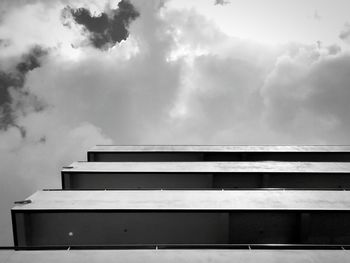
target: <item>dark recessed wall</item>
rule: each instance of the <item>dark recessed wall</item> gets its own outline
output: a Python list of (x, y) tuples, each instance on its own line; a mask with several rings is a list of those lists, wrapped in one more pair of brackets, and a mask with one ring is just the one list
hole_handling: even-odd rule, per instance
[(350, 162), (350, 152), (274, 152), (88, 152), (88, 161), (93, 162), (161, 162), (182, 161), (186, 162), (195, 161), (293, 161), (316, 162)]
[(61, 245), (108, 245), (149, 244), (206, 244), (210, 245), (223, 244), (350, 244), (350, 213), (339, 211), (228, 211), (161, 211), (145, 212), (136, 211), (130, 212), (124, 211), (62, 211), (58, 212), (52, 211), (42, 211), (30, 212), (15, 212), (15, 236), (18, 246), (25, 247)]
[(350, 174), (344, 173), (271, 173), (214, 173), (139, 173), (87, 172), (62, 172), (62, 187), (66, 190), (93, 189), (145, 189), (149, 188), (154, 189), (232, 189), (249, 188), (254, 189), (269, 188), (302, 189), (345, 189), (350, 188)]

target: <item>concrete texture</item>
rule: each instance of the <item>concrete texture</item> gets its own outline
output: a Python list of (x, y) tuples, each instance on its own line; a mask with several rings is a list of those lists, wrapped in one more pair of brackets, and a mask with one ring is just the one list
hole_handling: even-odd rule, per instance
[(226, 250), (81, 250), (59, 251), (22, 251), (0, 250), (0, 262), (5, 263), (25, 263), (29, 262), (42, 263), (47, 262), (56, 263), (69, 263), (102, 262), (106, 263), (113, 262), (133, 263), (164, 262), (168, 263), (189, 262), (193, 263), (198, 262), (213, 262), (217, 263), (226, 262), (244, 263), (257, 262), (265, 263), (272, 262), (277, 263), (281, 262), (288, 263), (325, 263), (327, 262), (338, 263), (350, 262), (350, 251), (336, 250), (323, 251), (321, 250)]
[(282, 162), (266, 161), (264, 162), (131, 162), (74, 162), (67, 167), (62, 169), (62, 172), (128, 172), (140, 173), (153, 172), (164, 173), (168, 172), (181, 173), (284, 173), (350, 173), (350, 163), (342, 162)]
[(104, 152), (350, 152), (350, 146), (315, 146), (311, 145), (307, 146), (241, 146), (207, 145), (97, 145), (89, 150), (89, 152), (99, 151)]
[(29, 204), (17, 205), (12, 210), (62, 210), (77, 209), (94, 210), (98, 209), (115, 210), (132, 210), (136, 209), (145, 210), (182, 210), (277, 210), (341, 210), (346, 211), (350, 210), (350, 191), (291, 191), (275, 190), (267, 191), (255, 190), (251, 191), (245, 190), (236, 191), (206, 190), (201, 191), (185, 190), (171, 190), (167, 191), (157, 190), (139, 190), (133, 191), (39, 191), (27, 198), (33, 201)]

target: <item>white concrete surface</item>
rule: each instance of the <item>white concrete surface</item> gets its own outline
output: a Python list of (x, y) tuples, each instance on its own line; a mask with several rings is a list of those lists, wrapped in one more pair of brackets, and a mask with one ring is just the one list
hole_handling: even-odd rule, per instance
[(191, 262), (192, 263), (198, 262), (205, 263), (213, 262), (218, 263), (228, 262), (243, 263), (250, 263), (254, 262), (265, 263), (281, 263), (279, 262), (288, 263), (343, 263), (350, 262), (350, 252), (341, 250), (330, 250), (326, 251), (322, 250), (81, 250), (59, 251), (22, 251), (0, 250), (0, 263), (30, 263), (28, 262), (42, 263), (50, 262), (51, 263), (83, 263), (87, 262), (92, 263), (97, 262), (110, 263), (114, 262), (133, 263), (154, 263), (158, 262), (165, 263)]
[(209, 190), (197, 191), (187, 190), (183, 191), (179, 190), (136, 190), (120, 191), (113, 190), (109, 191), (39, 191), (26, 199), (31, 199), (32, 203), (21, 205), (17, 205), (12, 209), (17, 210), (61, 210), (78, 209), (94, 210), (98, 209), (117, 210), (132, 210), (137, 209), (146, 210), (150, 210), (154, 209), (159, 210), (266, 210), (270, 209), (277, 210), (350, 210), (350, 191), (295, 191), (271, 190), (269, 191), (257, 190), (250, 191), (246, 190), (235, 191), (227, 190)]
[(266, 146), (250, 146), (238, 145), (234, 146), (220, 145), (98, 145), (88, 150), (91, 152), (97, 151), (106, 152), (350, 152), (350, 146), (345, 146), (335, 145), (331, 146), (327, 145), (323, 145), (315, 146), (317, 145), (293, 146)]
[(74, 162), (66, 168), (62, 168), (62, 172), (146, 172), (154, 172), (199, 173), (280, 173), (286, 172), (291, 173), (350, 173), (350, 162), (295, 162), (262, 161), (258, 162)]

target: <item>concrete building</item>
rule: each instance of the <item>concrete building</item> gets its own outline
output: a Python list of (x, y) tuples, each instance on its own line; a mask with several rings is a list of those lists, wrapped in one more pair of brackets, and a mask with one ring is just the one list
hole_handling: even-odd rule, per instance
[(61, 255), (75, 262), (81, 262), (95, 250), (93, 259), (108, 262), (116, 258), (138, 262), (147, 258), (153, 262), (172, 262), (176, 259), (189, 262), (206, 261), (225, 262), (229, 261), (248, 262), (254, 261), (273, 262), (280, 260), (294, 262), (344, 262), (350, 260), (350, 187), (350, 146), (96, 146), (88, 152), (88, 162), (76, 162), (63, 168), (61, 172), (62, 184), (61, 189), (52, 189), (39, 191), (16, 205), (11, 211), (14, 237), (14, 250), (0, 250), (0, 256), (19, 263), (22, 254), (42, 261), (49, 259), (56, 263)]

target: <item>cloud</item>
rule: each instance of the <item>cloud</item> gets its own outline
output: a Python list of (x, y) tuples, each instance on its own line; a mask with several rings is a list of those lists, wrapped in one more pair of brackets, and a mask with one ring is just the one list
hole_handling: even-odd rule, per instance
[[(24, 83), (25, 82), (26, 74), (32, 70), (40, 66), (40, 59), (47, 53), (40, 46), (36, 46), (31, 49), (25, 54), (20, 57), (20, 61), (16, 64), (14, 68), (5, 70), (6, 71), (0, 71), (0, 129), (7, 129), (11, 125), (16, 125), (16, 123), (14, 115), (14, 111), (18, 110), (18, 105), (14, 104), (11, 96), (11, 92), (15, 90), (18, 92), (22, 92)], [(39, 110), (41, 109), (40, 102), (37, 101), (35, 104), (36, 109)], [(23, 128), (19, 127), (22, 131), (22, 135), (25, 135)], [(32, 102), (35, 97), (31, 96)], [(25, 94), (29, 97), (29, 93)]]
[[(62, 23), (61, 15), (62, 9), (67, 5), (58, 0), (56, 1), (17, 1), (11, 2), (10, 7), (5, 9), (0, 22), (0, 34), (3, 40), (7, 42), (7, 45), (3, 46), (0, 51), (0, 57), (1, 61), (5, 60), (9, 62), (17, 59), (22, 55), (35, 46), (39, 46), (43, 49), (68, 49), (72, 45), (80, 43), (85, 40), (85, 36), (81, 34), (81, 30), (75, 27), (69, 28), (65, 27)], [(0, 62), (1, 66), (5, 64)]]
[(118, 3), (118, 8), (108, 10), (108, 13), (103, 12), (96, 16), (91, 14), (89, 10), (85, 8), (72, 9), (69, 7), (65, 8), (63, 15), (67, 17), (67, 12), (71, 14), (75, 22), (79, 24), (84, 26), (85, 30), (89, 31), (89, 36), (90, 40), (94, 46), (98, 48), (102, 48), (109, 44), (113, 45), (118, 42), (121, 42), (122, 40), (126, 40), (129, 34), (128, 29), (130, 23), (137, 18), (140, 14), (131, 3), (127, 0), (123, 0)]
[(339, 38), (346, 42), (349, 41), (350, 33), (350, 24), (348, 23), (345, 24), (343, 29), (339, 35)]
[(346, 112), (349, 110), (346, 99), (349, 95), (350, 90), (348, 86), (349, 77), (347, 73), (350, 66), (349, 53), (334, 53), (334, 47), (332, 47), (321, 50), (308, 46), (299, 46), (297, 50), (292, 54), (281, 56), (277, 61), (275, 67), (266, 79), (264, 87), (262, 89), (262, 95), (264, 99), (266, 110), (264, 114), (265, 119), (273, 129), (287, 135), (292, 143), (299, 143), (348, 144), (349, 122), (348, 116)]
[(223, 5), (221, 6), (229, 4), (230, 2), (231, 1), (221, 0), (215, 0), (215, 3), (213, 4), (218, 5)]

